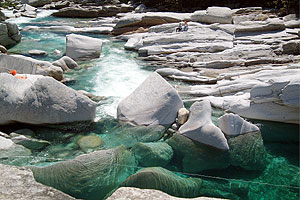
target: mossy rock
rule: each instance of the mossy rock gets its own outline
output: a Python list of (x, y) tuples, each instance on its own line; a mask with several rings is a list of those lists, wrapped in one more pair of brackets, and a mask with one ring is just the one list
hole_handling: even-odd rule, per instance
[(202, 181), (200, 178), (188, 178), (182, 177), (163, 168), (159, 167), (152, 167), (150, 168), (145, 168), (139, 171), (135, 174), (126, 179), (121, 185), (121, 187), (135, 187), (143, 189), (154, 189), (162, 191), (170, 195), (180, 197), (196, 197), (200, 195), (199, 191), (201, 187)]
[[(53, 187), (77, 198), (93, 200), (103, 199), (107, 194), (118, 187), (124, 180), (135, 172), (136, 161), (134, 155), (123, 146), (120, 146), (112, 149), (96, 151), (91, 153), (82, 155), (70, 160), (57, 163), (50, 166), (40, 167), (31, 166), (30, 168), (34, 174), (34, 178), (39, 182), (45, 185)], [(130, 166), (132, 167), (125, 167)]]
[(157, 166), (164, 167), (169, 163), (173, 156), (173, 150), (171, 146), (164, 142), (158, 142), (156, 143), (138, 143), (133, 146), (131, 150), (134, 154), (136, 158), (139, 162), (141, 166), (148, 167), (152, 167)]
[(174, 150), (177, 160), (182, 160), (182, 166), (183, 172), (196, 173), (200, 172), (204, 170), (213, 169), (222, 169), (227, 168), (230, 164), (229, 160), (229, 155), (228, 151), (223, 151), (219, 149), (206, 145), (199, 143), (188, 138), (182, 135), (177, 134), (170, 138), (167, 142)]

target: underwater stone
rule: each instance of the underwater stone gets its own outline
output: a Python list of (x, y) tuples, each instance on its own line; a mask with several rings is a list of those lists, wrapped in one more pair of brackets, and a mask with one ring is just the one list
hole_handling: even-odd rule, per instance
[(121, 187), (135, 187), (143, 189), (154, 189), (162, 191), (170, 195), (180, 197), (195, 197), (200, 196), (199, 192), (201, 187), (202, 181), (200, 178), (184, 178), (173, 173), (172, 172), (160, 167), (152, 167), (150, 168), (145, 168), (139, 171), (135, 174), (126, 179), (121, 185)]
[(164, 142), (159, 142), (155, 143), (138, 143), (133, 146), (131, 150), (134, 154), (136, 158), (142, 166), (147, 167), (164, 167), (169, 163), (173, 156), (173, 150), (171, 146)]
[(259, 131), (259, 128), (253, 124), (244, 120), (244, 119), (239, 116), (235, 114), (229, 113), (231, 114), (226, 114), (219, 118), (217, 122), (218, 123), (218, 127), (228, 136), (236, 136), (241, 135), (247, 133), (255, 132)]
[(81, 149), (85, 150), (91, 148), (95, 148), (101, 145), (102, 143), (102, 141), (100, 137), (96, 135), (92, 135), (88, 136), (84, 136), (80, 138), (77, 142), (77, 143)]
[(29, 136), (27, 136), (15, 134), (15, 136), (10, 139), (15, 143), (23, 146), (29, 149), (34, 150), (40, 150), (44, 148), (49, 145), (50, 145), (50, 142), (43, 140), (32, 138)]
[(154, 72), (132, 93), (127, 97), (120, 102), (117, 109), (117, 113), (118, 119), (124, 121), (128, 121), (138, 125), (170, 125), (175, 122), (178, 110), (183, 107), (183, 103), (176, 90), (165, 80), (161, 77), (158, 73)]
[[(45, 167), (37, 167), (33, 166), (29, 168), (33, 171), (35, 180), (45, 185), (53, 187), (77, 198), (83, 199), (96, 200), (102, 199), (111, 191), (117, 188), (126, 178), (134, 173), (136, 164), (134, 155), (123, 146), (119, 146), (119, 147), (112, 149), (96, 151), (91, 153), (82, 155), (70, 160), (61, 162)], [(130, 166), (132, 167), (125, 167)]]
[(228, 139), (228, 143), (230, 148), (229, 152), (230, 158), (230, 164), (234, 166), (238, 166), (248, 170), (261, 170), (265, 169), (266, 166), (268, 161), (267, 160), (267, 153), (263, 144), (263, 142), (262, 137), (260, 132), (256, 132), (252, 133), (249, 133), (237, 136), (237, 137), (230, 138)]
[(136, 143), (141, 142), (147, 143), (148, 142), (155, 142), (162, 138), (164, 134), (165, 130), (165, 127), (160, 125), (152, 126), (134, 126), (127, 124), (126, 124), (116, 129), (112, 134), (108, 134), (104, 137), (102, 137), (105, 149), (106, 148), (112, 148), (123, 144), (124, 145), (128, 148), (129, 148), (135, 145)]
[(196, 102), (191, 106), (190, 111), (190, 115), (188, 120), (184, 125), (180, 127), (179, 132), (185, 136), (191, 139), (204, 144), (223, 150), (228, 150), (229, 148), (227, 142), (227, 141), (221, 130), (212, 123), (211, 115), (211, 111), (212, 113), (210, 102), (207, 100), (205, 100), (201, 102)]
[(193, 173), (197, 173), (209, 169), (222, 169), (226, 168), (230, 165), (229, 160), (229, 155), (228, 151), (223, 151), (219, 149), (214, 148), (210, 146), (199, 143), (188, 138), (182, 135), (175, 135), (166, 142), (174, 149), (174, 154), (178, 160), (182, 160), (182, 164), (183, 172)]
[(23, 167), (19, 167), (7, 165), (0, 164), (1, 177), (0, 186), (0, 195), (1, 199), (10, 200), (26, 200), (30, 199), (35, 200), (39, 200), (43, 199), (44, 200), (74, 200), (76, 199), (66, 194), (51, 187), (48, 187), (39, 183), (35, 181), (32, 173), (30, 170)]

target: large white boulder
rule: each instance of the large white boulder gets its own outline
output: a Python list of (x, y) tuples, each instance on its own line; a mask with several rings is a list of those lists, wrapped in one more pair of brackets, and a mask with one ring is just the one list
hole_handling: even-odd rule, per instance
[(191, 20), (194, 21), (211, 24), (214, 23), (227, 24), (231, 24), (232, 22), (232, 11), (230, 8), (224, 7), (208, 7), (206, 11), (203, 10), (199, 11), (195, 11), (191, 16)]
[(18, 79), (10, 74), (0, 73), (0, 125), (9, 124), (9, 123), (18, 122), (30, 124), (57, 124), (84, 121), (94, 121), (96, 109), (96, 103), (92, 101), (87, 97), (66, 86), (50, 77), (46, 77), (39, 75), (27, 75), (27, 79)]
[(204, 144), (209, 145), (222, 150), (229, 150), (229, 147), (226, 139), (221, 130), (212, 123), (211, 116), (211, 106), (209, 101), (205, 100), (201, 102), (197, 102), (192, 105), (190, 109), (190, 114), (188, 120), (184, 125), (180, 127), (179, 132), (185, 136), (191, 139)]
[(142, 125), (169, 125), (175, 122), (178, 110), (183, 107), (183, 103), (178, 94), (176, 90), (165, 80), (158, 74), (154, 72), (132, 93), (127, 97), (120, 102), (118, 106), (117, 113), (118, 119), (131, 122), (135, 124)]
[(102, 47), (102, 40), (97, 38), (94, 38), (86, 36), (74, 34), (70, 34), (66, 36), (66, 56), (67, 56), (75, 60), (85, 60), (95, 58), (99, 58), (101, 53)]
[(259, 128), (253, 124), (244, 120), (244, 119), (239, 116), (235, 114), (229, 113), (231, 114), (226, 114), (219, 118), (217, 122), (218, 123), (218, 127), (222, 130), (223, 133), (229, 136), (236, 136), (248, 133), (257, 132), (259, 131)]
[(62, 80), (63, 78), (63, 70), (59, 67), (53, 65), (49, 62), (45, 61), (41, 61), (28, 57), (27, 57), (20, 55), (7, 55), (4, 54), (0, 55), (0, 72), (8, 72), (15, 69), (18, 74), (37, 74), (46, 76), (50, 76), (56, 79), (57, 80)]

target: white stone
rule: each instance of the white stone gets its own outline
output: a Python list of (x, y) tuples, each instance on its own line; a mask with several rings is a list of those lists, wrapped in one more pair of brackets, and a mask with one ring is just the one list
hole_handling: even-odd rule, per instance
[(198, 22), (212, 24), (212, 23), (231, 24), (232, 22), (232, 11), (230, 8), (224, 7), (208, 7), (206, 11), (196, 11), (191, 15), (191, 19)]
[(138, 125), (170, 125), (175, 122), (178, 110), (183, 107), (183, 103), (178, 94), (176, 90), (165, 80), (158, 74), (154, 72), (133, 92), (127, 97), (120, 102), (117, 109), (117, 115), (118, 119), (131, 122)]
[(99, 58), (101, 53), (102, 47), (102, 43), (103, 43), (101, 39), (94, 38), (86, 36), (73, 34), (71, 34), (66, 36), (66, 56), (67, 56), (75, 60), (83, 60), (95, 58)]
[(204, 144), (209, 145), (222, 150), (229, 150), (229, 147), (226, 139), (221, 130), (212, 123), (211, 116), (211, 106), (209, 101), (205, 100), (201, 102), (197, 102), (192, 105), (190, 109), (190, 115), (188, 120), (184, 125), (179, 128), (179, 132), (185, 136), (191, 139)]
[(229, 136), (236, 136), (248, 133), (256, 132), (260, 129), (256, 126), (246, 121), (239, 116), (235, 114), (229, 113), (231, 114), (226, 114), (219, 118), (217, 122), (218, 123), (218, 127), (222, 130), (223, 133)]
[(10, 74), (2, 73), (0, 75), (0, 125), (8, 124), (14, 122), (18, 122), (30, 124), (55, 124), (85, 121), (93, 121), (95, 117), (96, 107), (96, 103), (92, 101), (87, 97), (66, 86), (52, 78), (39, 75), (27, 75), (27, 79), (18, 79)]

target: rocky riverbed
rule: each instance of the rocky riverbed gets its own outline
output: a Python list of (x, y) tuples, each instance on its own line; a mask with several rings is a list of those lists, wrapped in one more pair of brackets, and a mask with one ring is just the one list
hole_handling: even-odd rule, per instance
[[(255, 7), (232, 9), (225, 7), (213, 7), (189, 13), (157, 12), (139, 4), (63, 1), (37, 1), (33, 0), (16, 7), (14, 12), (7, 10), (0, 11), (0, 87), (0, 158), (1, 170), (5, 172), (5, 187), (13, 187), (13, 180), (17, 180), (19, 191), (6, 189), (0, 191), (0, 197), (18, 198), (22, 190), (26, 191), (26, 198), (64, 199), (68, 198), (91, 199), (117, 199), (123, 197), (135, 199), (142, 194), (147, 199), (178, 199), (175, 197), (200, 199), (207, 197), (230, 199), (268, 199), (278, 197), (285, 199), (299, 199), (299, 157), (300, 63), (300, 20), (294, 15), (278, 16), (274, 10)], [(178, 22), (188, 22), (188, 31), (175, 32)], [(22, 166), (26, 168), (14, 167), (9, 169), (8, 165)], [(14, 69), (18, 74), (9, 73)]]

